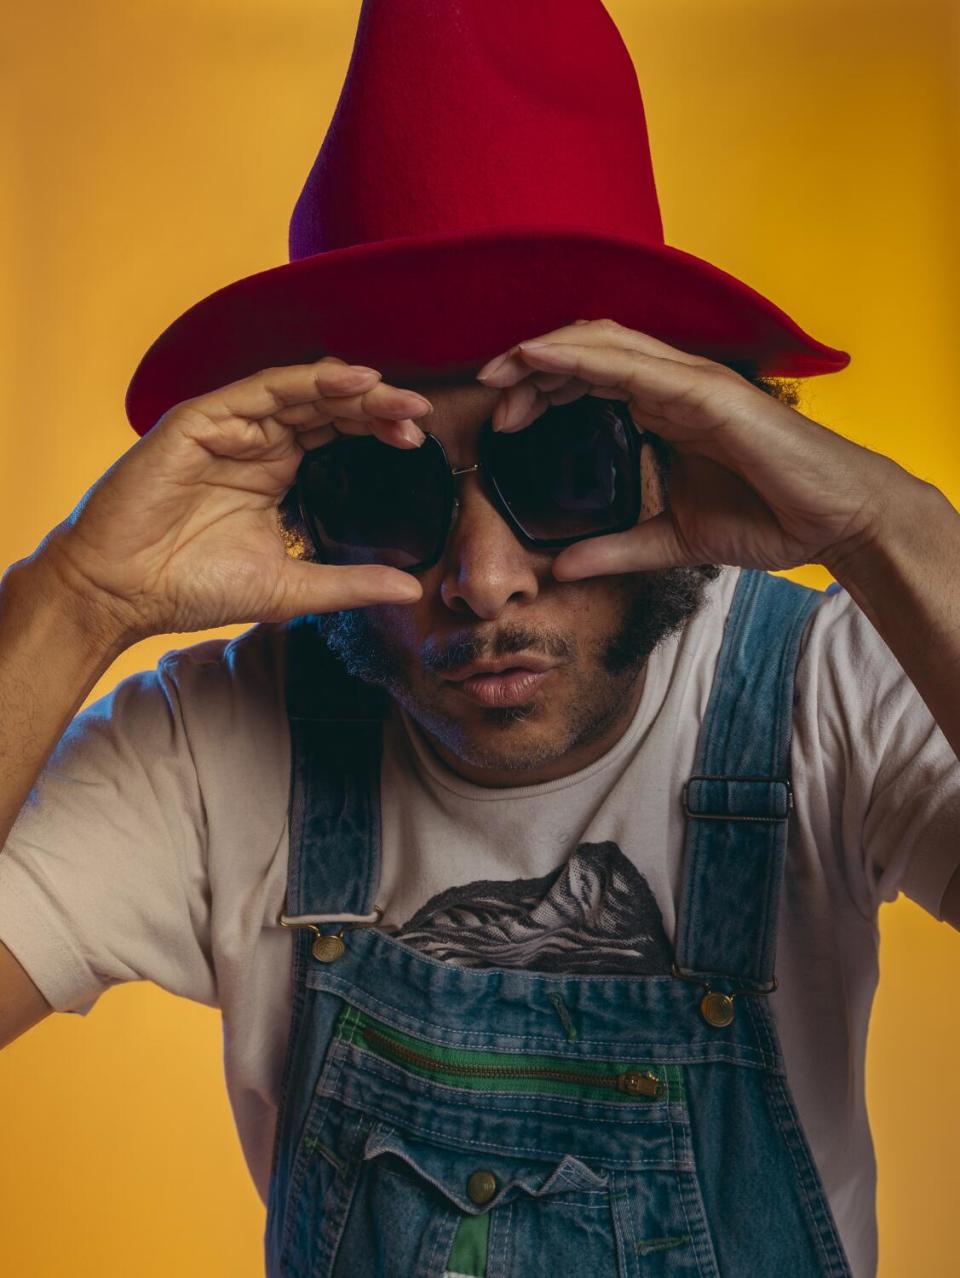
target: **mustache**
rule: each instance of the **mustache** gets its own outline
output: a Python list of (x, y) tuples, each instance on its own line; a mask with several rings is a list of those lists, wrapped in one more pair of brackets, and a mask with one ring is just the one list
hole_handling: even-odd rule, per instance
[(441, 646), (429, 640), (421, 650), (421, 663), (426, 670), (439, 674), (476, 662), (500, 658), (517, 653), (538, 653), (557, 660), (571, 660), (577, 655), (577, 644), (571, 637), (554, 632), (535, 630), (515, 623), (499, 627), (494, 633), (462, 632), (446, 640)]

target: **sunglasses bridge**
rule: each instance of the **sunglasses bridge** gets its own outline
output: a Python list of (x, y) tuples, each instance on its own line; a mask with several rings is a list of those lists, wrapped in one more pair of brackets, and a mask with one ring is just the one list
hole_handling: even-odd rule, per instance
[[(532, 535), (514, 511), (509, 500), (502, 493), (494, 475), (495, 467), (488, 462), (479, 461), (470, 466), (454, 467), (450, 465), (440, 440), (428, 432), (427, 439), (436, 445), (443, 459), (447, 474), (453, 479), (474, 473), (485, 472), (490, 489), (490, 496), (511, 529), (524, 542), (542, 548), (560, 548), (586, 538), (623, 531), (635, 524), (639, 516), (641, 507), (641, 494), (639, 470), (639, 452), (650, 433), (631, 429), (627, 439), (626, 452), (633, 475), (632, 498), (622, 511), (622, 518), (617, 522), (604, 528), (572, 535), (547, 537)], [(411, 572), (420, 572), (436, 563), (442, 555), (444, 546), (460, 513), (461, 501), (455, 491), (450, 496), (447, 525), (437, 546), (429, 556), (402, 567)], [(324, 543), (301, 492), (300, 509), (315, 545), (321, 554)], [(489, 431), (489, 423), (484, 423), (485, 428)]]

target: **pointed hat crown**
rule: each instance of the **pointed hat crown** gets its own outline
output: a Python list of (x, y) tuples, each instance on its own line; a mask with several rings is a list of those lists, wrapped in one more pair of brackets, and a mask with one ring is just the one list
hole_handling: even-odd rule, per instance
[(799, 377), (838, 370), (849, 362), (848, 354), (818, 342), (770, 300), (711, 263), (664, 243), (642, 99), (631, 57), (601, 0), (363, 0), (353, 53), (334, 115), (292, 213), (288, 262), (226, 285), (186, 310), (151, 344), (131, 379), (125, 404), (132, 426), (143, 435), (172, 405), (272, 365), (310, 362), (327, 354), (376, 367), (387, 381), (403, 385), (422, 379), (471, 377), (489, 357), (577, 318), (606, 318), (747, 372)]
[(664, 243), (642, 99), (633, 62), (601, 0), (485, 0), (481, 3), (452, 3), (448, 0), (367, 0), (362, 9), (354, 50), (336, 112), (290, 219), (290, 260), (356, 244), (455, 231), (466, 233), (508, 227), (576, 229), (660, 245)]

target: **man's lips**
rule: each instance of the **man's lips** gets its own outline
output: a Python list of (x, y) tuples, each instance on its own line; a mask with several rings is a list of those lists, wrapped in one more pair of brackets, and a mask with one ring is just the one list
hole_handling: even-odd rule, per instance
[(555, 668), (555, 664), (542, 657), (517, 655), (494, 662), (475, 663), (460, 669), (455, 676), (446, 679), (458, 692), (478, 704), (488, 707), (499, 707), (517, 705), (528, 702)]

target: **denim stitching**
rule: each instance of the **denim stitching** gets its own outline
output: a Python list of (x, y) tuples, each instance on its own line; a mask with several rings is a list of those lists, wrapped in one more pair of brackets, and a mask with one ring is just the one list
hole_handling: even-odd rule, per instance
[[(548, 1151), (539, 1146), (530, 1147), (518, 1145), (502, 1144), (490, 1141), (481, 1142), (460, 1138), (457, 1145), (450, 1144), (450, 1137), (445, 1138), (428, 1129), (419, 1129), (416, 1135), (434, 1148), (448, 1150), (451, 1154), (466, 1153), (476, 1150), (491, 1153), (532, 1155), (538, 1159), (563, 1157), (555, 1151)], [(609, 1168), (625, 1171), (637, 1170), (674, 1172), (685, 1170), (666, 1164), (662, 1160), (625, 1162), (621, 1160), (604, 1157), (603, 1164)], [(389, 1119), (388, 1115), (382, 1114), (380, 1116)]]
[[(776, 701), (772, 747), (778, 757), (770, 760), (770, 770), (780, 772), (779, 759), (781, 753), (786, 755), (784, 762), (786, 773), (790, 773), (790, 736), (789, 729), (792, 724), (797, 650), (804, 630), (813, 612), (813, 606), (805, 599), (797, 610), (780, 651), (779, 658), (781, 670), (788, 668), (786, 677), (780, 676), (776, 682)], [(767, 852), (780, 857), (781, 873), (776, 876), (769, 874), (761, 923), (758, 979), (772, 967), (772, 951), (774, 947), (776, 918), (779, 908), (790, 820), (788, 812), (787, 820), (769, 830)]]
[[(337, 1223), (336, 1231), (329, 1241), (329, 1258), (332, 1263), (336, 1262), (337, 1254), (341, 1245), (353, 1200), (361, 1177), (357, 1168), (351, 1177), (334, 1182), (342, 1187), (337, 1204), (339, 1209), (332, 1219)], [(318, 1243), (323, 1244), (323, 1227), (318, 1230)], [(330, 1220), (329, 1214), (322, 1219), (325, 1226)]]
[[(585, 1189), (579, 1186), (574, 1177), (573, 1170), (568, 1163), (558, 1168), (557, 1181), (568, 1181), (577, 1192), (590, 1193), (601, 1193), (606, 1194), (608, 1186), (594, 1190)], [(573, 1158), (593, 1174), (598, 1175), (583, 1160), (576, 1155), (565, 1155), (564, 1158), (568, 1157)]]
[(443, 1268), (444, 1272), (448, 1268), (449, 1254), (452, 1249), (459, 1213), (455, 1215), (451, 1209), (439, 1219), (433, 1218), (434, 1238), (427, 1264), (419, 1271), (419, 1278), (434, 1278), (435, 1274), (439, 1272), (439, 1264), (435, 1263), (442, 1248), (447, 1252)]
[[(687, 1113), (685, 1101), (618, 1101), (572, 1096), (568, 1098), (537, 1092), (522, 1093), (476, 1088), (458, 1088), (453, 1084), (412, 1075), (425, 1086), (442, 1091), (453, 1103), (464, 1104), (466, 1095), (489, 1097), (525, 1095), (532, 1101), (550, 1101), (547, 1105), (532, 1105), (529, 1111), (509, 1111), (496, 1106), (496, 1113), (515, 1112), (527, 1112), (562, 1118), (579, 1117), (584, 1105), (610, 1106), (619, 1117), (615, 1120), (598, 1117), (596, 1121), (621, 1123), (637, 1127), (652, 1122), (679, 1123), (684, 1120), (671, 1111), (679, 1108), (683, 1116)], [(341, 1050), (352, 1065), (385, 1082), (399, 1081), (391, 1075), (399, 1074), (404, 1082), (411, 1076), (401, 1065), (385, 1059), (378, 1054), (351, 1043)], [(564, 1105), (564, 1110), (550, 1108), (552, 1104)]]
[[(330, 1083), (336, 1083), (345, 1063), (345, 1058), (334, 1050), (328, 1050), (307, 1112), (301, 1137), (295, 1149), (290, 1167), (290, 1178), (285, 1209), (286, 1214), (281, 1244), (281, 1256), (287, 1256), (291, 1240), (293, 1209), (300, 1197), (311, 1160), (304, 1148), (304, 1141), (320, 1129), (330, 1109), (333, 1096), (323, 1085), (326, 1081), (325, 1076), (331, 1074)], [(320, 1103), (320, 1097), (327, 1097), (326, 1104)]]
[[(507, 1265), (510, 1246), (512, 1241), (513, 1207), (511, 1202), (505, 1206), (501, 1212), (491, 1217), (491, 1230), (497, 1220), (500, 1224), (500, 1228), (498, 1240), (500, 1244), (500, 1254), (499, 1274), (505, 1278), (508, 1272)], [(489, 1278), (499, 1278), (498, 1272), (495, 1268)], [(488, 1252), (488, 1261), (492, 1259)], [(488, 1269), (493, 1267), (488, 1264)]]
[[(533, 1147), (506, 1145), (488, 1141), (476, 1141), (461, 1137), (457, 1138), (456, 1144), (451, 1145), (452, 1137), (437, 1134), (433, 1129), (418, 1128), (415, 1134), (430, 1143), (431, 1137), (435, 1144), (454, 1151), (459, 1150), (481, 1149), (491, 1152), (532, 1154), (540, 1158), (559, 1156), (553, 1151), (544, 1150), (541, 1146)], [(629, 1163), (616, 1159), (605, 1157), (600, 1160), (604, 1166), (617, 1167), (626, 1170), (634, 1169), (657, 1170), (685, 1170), (664, 1162), (663, 1158)], [(367, 1100), (361, 1112), (375, 1115), (393, 1126), (399, 1125), (397, 1118), (377, 1102)], [(529, 1118), (528, 1112), (508, 1109), (498, 1111), (498, 1113)], [(613, 1119), (597, 1121), (619, 1126)], [(343, 1100), (337, 1093), (331, 1098)], [(349, 1108), (348, 1102), (342, 1102)]]
[[(720, 1272), (707, 1213), (695, 1167), (693, 1171), (680, 1177), (680, 1189), (685, 1218), (692, 1237), (692, 1244), (698, 1257), (698, 1263), (704, 1278), (718, 1278)], [(693, 1203), (696, 1214), (696, 1221), (691, 1221), (688, 1200)]]
[[(627, 1116), (605, 1117), (591, 1115), (589, 1121), (618, 1127), (630, 1126), (642, 1129), (633, 1135), (642, 1134), (643, 1125), (650, 1123), (662, 1124), (672, 1129), (683, 1125), (668, 1116), (658, 1114), (651, 1117), (631, 1119)], [(558, 1111), (546, 1106), (527, 1109), (516, 1109), (497, 1105), (496, 1110), (497, 1115), (514, 1115), (527, 1118), (538, 1115), (566, 1119), (577, 1116), (564, 1111)], [(456, 1090), (444, 1084), (429, 1083), (430, 1087), (442, 1089), (450, 1094), (443, 1098), (446, 1103), (469, 1107), (473, 1105), (473, 1093), (462, 1095)], [(383, 1076), (363, 1061), (353, 1061), (355, 1071), (369, 1074), (379, 1082), (384, 1082)], [(352, 1107), (350, 1099), (337, 1090), (329, 1090), (324, 1086), (324, 1093), (339, 1099), (348, 1107)], [(588, 1102), (592, 1104), (605, 1104), (608, 1102)]]
[(612, 1179), (614, 1192), (608, 1199), (608, 1207), (612, 1221), (617, 1253), (617, 1265), (622, 1278), (631, 1278), (630, 1271), (633, 1267), (630, 1262), (632, 1258), (629, 1253), (629, 1246), (634, 1238), (630, 1209), (631, 1197), (629, 1184), (625, 1176), (615, 1173)]
[[(719, 690), (732, 662), (736, 642), (740, 636), (748, 595), (751, 602), (757, 588), (757, 578), (743, 574), (738, 580), (721, 643), (721, 659), (716, 670), (706, 713), (704, 739), (698, 746), (695, 770), (706, 771), (706, 761), (712, 756), (716, 734), (719, 729), (720, 715), (711, 714), (714, 687)], [(691, 936), (701, 925), (701, 902), (695, 887), (695, 878), (692, 872), (684, 881), (683, 895), (689, 895), (690, 909), (684, 911), (684, 925), (680, 951), (685, 954), (691, 949)], [(693, 825), (693, 836), (690, 852), (691, 871), (703, 861), (702, 845), (707, 835), (701, 822)], [(691, 822), (688, 818), (685, 826), (689, 831)]]
[[(689, 1045), (679, 1041), (667, 1042), (645, 1041), (638, 1044), (628, 1044), (639, 1055), (661, 1050), (681, 1053), (681, 1059), (675, 1063), (705, 1063), (718, 1060), (754, 1068), (770, 1068), (773, 1063), (767, 1060), (765, 1051), (745, 1044), (703, 1043), (699, 1053), (690, 1054)], [(428, 1029), (443, 1034), (450, 1028), (419, 1017), (409, 1015), (364, 990), (359, 989), (343, 979), (324, 974), (331, 985), (311, 985), (315, 989), (327, 989), (349, 1001), (362, 995), (356, 1006), (361, 1007), (364, 1002), (394, 1015), (395, 1021), (384, 1015), (384, 1022), (400, 1031), (423, 1035)], [(476, 1047), (497, 1050), (501, 1043), (533, 1043), (556, 1047), (558, 1039), (534, 1034), (513, 1035), (500, 1033), (492, 1034), (476, 1031), (458, 1031), (458, 1038), (481, 1040)], [(617, 1039), (581, 1039), (581, 1046), (624, 1051), (624, 1041)], [(440, 1041), (434, 1045), (448, 1047), (456, 1045)], [(741, 1060), (741, 1055), (757, 1059)]]
[(546, 1198), (537, 1200), (537, 1211), (543, 1211), (552, 1210), (558, 1212), (570, 1213), (571, 1209), (575, 1209), (577, 1213), (583, 1211), (604, 1212), (609, 1214), (610, 1210), (608, 1195), (604, 1192), (605, 1201), (598, 1203), (592, 1203), (568, 1200), (559, 1202)]
[(782, 1080), (778, 1079), (770, 1084), (770, 1100), (776, 1112), (777, 1125), (794, 1167), (797, 1187), (813, 1229), (815, 1246), (821, 1260), (836, 1278), (849, 1278), (850, 1273), (832, 1216), (824, 1212), (825, 1198), (815, 1190), (819, 1183), (819, 1175), (812, 1161), (804, 1138), (796, 1119)]
[(647, 1255), (676, 1248), (685, 1244), (694, 1242), (691, 1234), (683, 1235), (668, 1236), (642, 1241), (637, 1244), (637, 1249), (640, 1255)]

